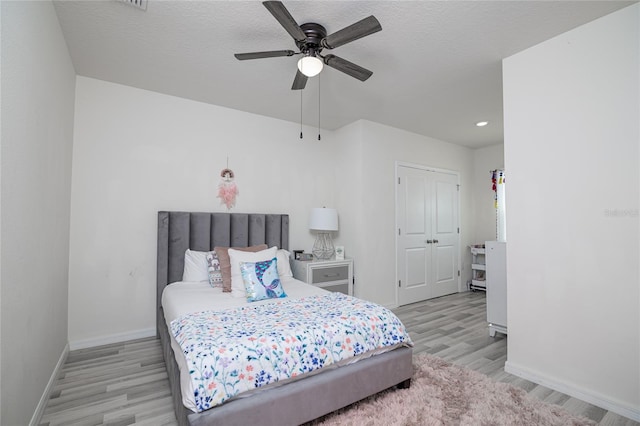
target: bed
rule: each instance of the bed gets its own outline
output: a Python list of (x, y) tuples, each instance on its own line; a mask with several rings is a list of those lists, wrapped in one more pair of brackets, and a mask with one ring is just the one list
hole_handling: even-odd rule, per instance
[(400, 346), (392, 350), (332, 369), (322, 370), (317, 374), (281, 385), (268, 388), (247, 397), (232, 399), (220, 405), (202, 412), (196, 412), (184, 407), (180, 379), (180, 371), (172, 346), (172, 335), (167, 324), (162, 303), (162, 295), (165, 287), (182, 280), (185, 250), (211, 251), (215, 246), (234, 247), (245, 247), (263, 244), (289, 249), (289, 216), (284, 214), (199, 213), (163, 211), (158, 213), (157, 292), (157, 330), (161, 342), (172, 394), (178, 425), (297, 425), (310, 421), (393, 386), (408, 387), (412, 373), (412, 348), (405, 346)]

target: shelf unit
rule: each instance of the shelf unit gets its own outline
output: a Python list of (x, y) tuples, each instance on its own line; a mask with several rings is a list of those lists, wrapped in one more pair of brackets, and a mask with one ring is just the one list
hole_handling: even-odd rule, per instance
[(476, 245), (470, 247), (472, 258), (472, 279), (468, 287), (473, 291), (478, 290), (482, 291), (486, 291), (486, 270), (485, 249), (484, 245), (480, 246)]

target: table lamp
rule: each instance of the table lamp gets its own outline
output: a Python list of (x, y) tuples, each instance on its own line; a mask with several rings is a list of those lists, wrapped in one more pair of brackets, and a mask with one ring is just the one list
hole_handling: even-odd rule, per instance
[(315, 241), (312, 252), (317, 259), (326, 260), (332, 258), (335, 252), (334, 246), (331, 235), (331, 232), (338, 231), (338, 215), (336, 209), (328, 208), (313, 208), (310, 215), (309, 224), (310, 229), (317, 232), (316, 240)]

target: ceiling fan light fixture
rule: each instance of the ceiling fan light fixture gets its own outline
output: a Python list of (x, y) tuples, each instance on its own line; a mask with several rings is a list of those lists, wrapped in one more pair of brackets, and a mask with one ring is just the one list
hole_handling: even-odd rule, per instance
[(322, 70), (324, 65), (322, 60), (315, 56), (308, 55), (310, 56), (305, 56), (300, 59), (297, 66), (301, 73), (308, 77), (313, 77), (319, 74)]

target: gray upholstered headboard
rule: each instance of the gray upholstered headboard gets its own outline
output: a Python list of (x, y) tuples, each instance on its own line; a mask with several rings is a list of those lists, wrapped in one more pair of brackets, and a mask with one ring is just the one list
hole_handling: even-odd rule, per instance
[(157, 308), (160, 309), (160, 302), (163, 289), (170, 283), (182, 280), (184, 265), (184, 254), (187, 248), (200, 251), (211, 251), (215, 246), (236, 247), (245, 247), (265, 243), (270, 247), (274, 245), (285, 249), (289, 249), (289, 216), (285, 214), (205, 213), (183, 212), (172, 212), (162, 211), (158, 213), (157, 272)]

